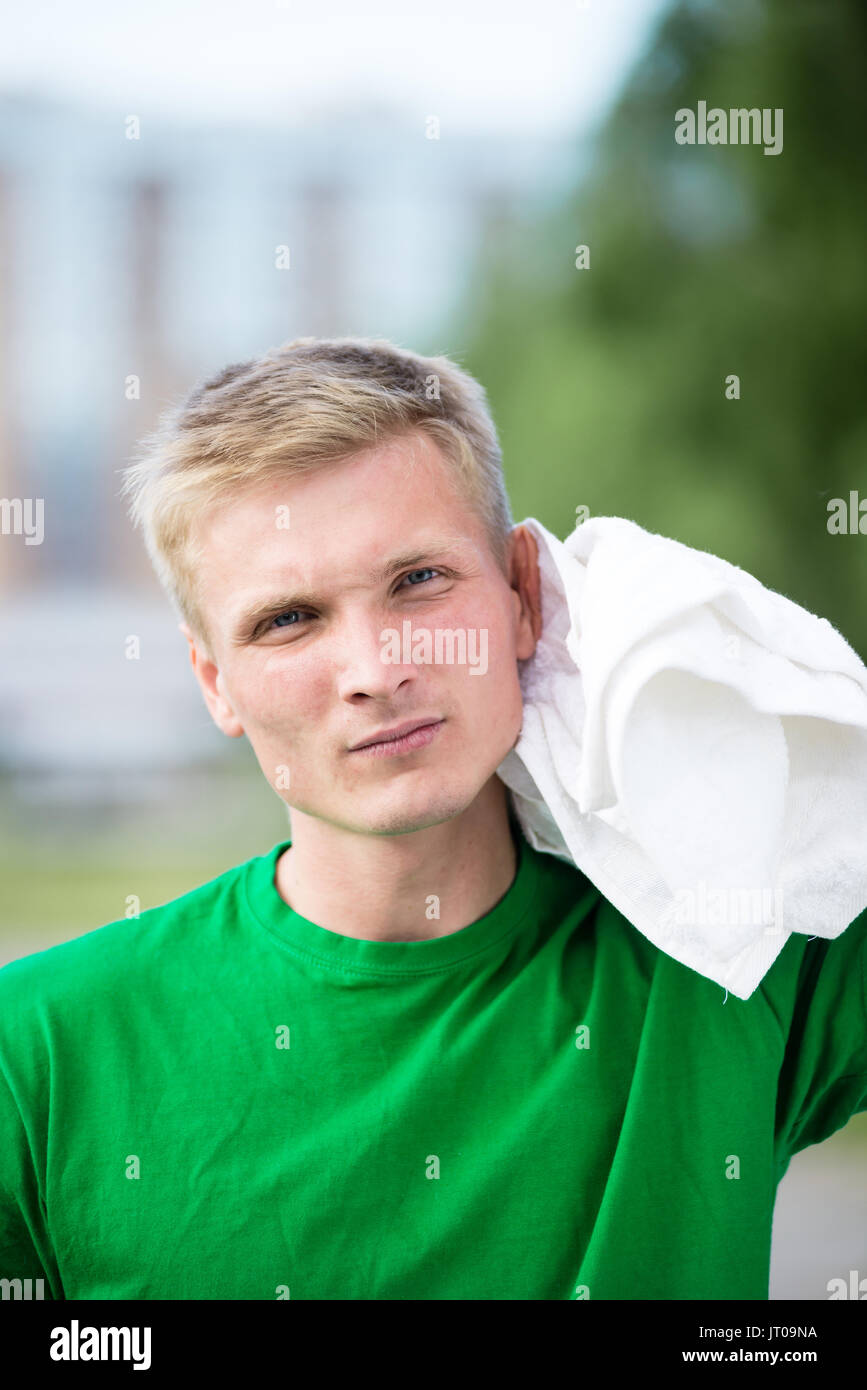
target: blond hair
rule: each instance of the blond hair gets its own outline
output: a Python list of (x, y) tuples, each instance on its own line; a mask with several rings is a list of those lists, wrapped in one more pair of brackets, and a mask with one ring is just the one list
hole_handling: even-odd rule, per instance
[(503, 477), (499, 442), (483, 386), (446, 356), (424, 357), (381, 339), (301, 337), (245, 362), (232, 364), (200, 384), (162, 416), (156, 429), (141, 441), (132, 465), (124, 471), (123, 493), (132, 497), (129, 515), (142, 532), (155, 571), (182, 618), (203, 641), (210, 642), (196, 594), (196, 563), (201, 554), (190, 537), (194, 520), (231, 491), (277, 475), (299, 475), (418, 430), (437, 445), (485, 529), (497, 565), (506, 573), (508, 536), (513, 523)]

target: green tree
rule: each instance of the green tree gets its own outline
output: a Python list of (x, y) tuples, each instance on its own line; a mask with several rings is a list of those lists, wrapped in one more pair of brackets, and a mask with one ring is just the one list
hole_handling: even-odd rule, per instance
[[(459, 337), (467, 346), (459, 357), (485, 385), (500, 429), (516, 520), (533, 514), (560, 537), (572, 530), (578, 503), (597, 515), (623, 515), (652, 530), (722, 556), (836, 625), (862, 656), (867, 652), (867, 535), (831, 535), (827, 503), (854, 490), (867, 500), (867, 269), (867, 154), (867, 9), (862, 0), (726, 0), (726, 4), (691, 1), (668, 12), (597, 142), (592, 167), (563, 207), (536, 225), (517, 227), (503, 245), (482, 249)], [(708, 107), (783, 109), (783, 149), (767, 156), (761, 145), (679, 145), (675, 140), (675, 112), (704, 100)], [(577, 244), (590, 246), (590, 269), (575, 269)], [(726, 399), (725, 380), (732, 373), (740, 378), (740, 399)]]

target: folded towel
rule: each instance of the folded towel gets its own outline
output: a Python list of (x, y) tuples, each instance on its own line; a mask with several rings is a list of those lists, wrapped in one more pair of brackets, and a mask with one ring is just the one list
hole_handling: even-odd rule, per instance
[(521, 828), (532, 847), (575, 864), (615, 907), (659, 949), (745, 1000), (753, 992), (793, 932), (834, 939), (867, 907), (867, 667), (827, 620), (817, 617), (725, 560), (652, 533), (621, 517), (587, 519), (562, 543), (532, 517), (523, 523), (538, 541), (543, 629), (533, 656), (520, 664), (525, 713), (519, 740), (496, 771), (507, 787)]

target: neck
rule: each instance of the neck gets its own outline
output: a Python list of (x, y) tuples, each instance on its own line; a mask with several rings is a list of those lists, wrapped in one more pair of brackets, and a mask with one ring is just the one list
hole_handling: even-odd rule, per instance
[(490, 911), (510, 888), (517, 870), (517, 852), (511, 824), (507, 790), (498, 777), (492, 776), (473, 803), (461, 814), (434, 826), (399, 835), (364, 835), (292, 810), (292, 845), (277, 861), (275, 885), (282, 899), (300, 915), (329, 930), (361, 939), (402, 942), (442, 937), (469, 925)]

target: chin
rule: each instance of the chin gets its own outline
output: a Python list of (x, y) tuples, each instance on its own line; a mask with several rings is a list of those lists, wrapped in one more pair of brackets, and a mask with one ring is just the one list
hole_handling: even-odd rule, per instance
[(471, 805), (477, 792), (468, 792), (455, 789), (432, 795), (411, 797), (393, 805), (376, 809), (370, 808), (368, 814), (360, 816), (360, 828), (371, 834), (393, 835), (410, 833), (443, 823), (460, 815)]

